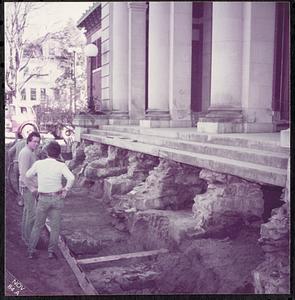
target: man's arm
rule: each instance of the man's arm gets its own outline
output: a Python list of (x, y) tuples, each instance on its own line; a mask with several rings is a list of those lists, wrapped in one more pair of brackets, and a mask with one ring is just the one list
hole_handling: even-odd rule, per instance
[(37, 160), (32, 166), (30, 169), (28, 169), (25, 175), (27, 178), (31, 178), (35, 176), (37, 173), (37, 167), (36, 169)]
[(62, 173), (65, 178), (66, 178), (67, 182), (65, 188), (67, 190), (69, 190), (72, 186), (74, 182), (75, 177), (74, 175), (64, 163), (64, 165), (62, 169)]

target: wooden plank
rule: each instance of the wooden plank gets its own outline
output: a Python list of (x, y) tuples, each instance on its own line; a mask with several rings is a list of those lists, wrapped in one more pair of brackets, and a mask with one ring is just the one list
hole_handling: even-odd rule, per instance
[[(87, 277), (85, 273), (78, 265), (76, 260), (72, 255), (64, 240), (59, 235), (59, 239), (58, 246), (64, 257), (68, 263), (76, 277), (80, 286), (86, 295), (98, 295), (97, 291), (94, 287), (91, 282)], [(51, 229), (47, 221), (46, 222), (46, 228), (50, 233)]]
[(168, 249), (160, 248), (162, 249), (155, 250), (138, 252), (134, 253), (127, 253), (123, 254), (106, 256), (89, 258), (81, 259), (77, 259), (77, 263), (82, 265), (89, 264), (105, 262), (110, 261), (115, 261), (123, 259), (138, 258), (143, 257), (152, 256), (160, 254), (168, 253)]

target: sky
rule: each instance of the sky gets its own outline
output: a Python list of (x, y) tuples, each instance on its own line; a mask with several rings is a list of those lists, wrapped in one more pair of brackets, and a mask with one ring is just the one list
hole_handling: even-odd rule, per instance
[(25, 33), (25, 39), (32, 40), (44, 35), (48, 32), (52, 32), (57, 31), (63, 27), (67, 22), (69, 18), (72, 18), (76, 23), (84, 13), (94, 2), (39, 2), (40, 4), (45, 3), (44, 7), (39, 9), (35, 11), (30, 15), (28, 27)]

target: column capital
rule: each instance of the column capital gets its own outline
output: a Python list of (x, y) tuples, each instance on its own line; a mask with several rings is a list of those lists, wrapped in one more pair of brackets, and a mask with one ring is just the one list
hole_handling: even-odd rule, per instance
[(128, 2), (128, 7), (129, 9), (138, 10), (143, 10), (147, 9), (147, 5), (146, 2)]

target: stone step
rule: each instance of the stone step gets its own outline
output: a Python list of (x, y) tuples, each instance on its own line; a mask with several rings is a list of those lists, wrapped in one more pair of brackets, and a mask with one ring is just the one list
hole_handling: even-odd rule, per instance
[(137, 152), (139, 152), (183, 163), (218, 172), (234, 175), (248, 180), (266, 184), (270, 184), (284, 187), (286, 182), (287, 170), (258, 164), (235, 160), (213, 155), (210, 155), (175, 149), (139, 142), (136, 140), (131, 140), (121, 139), (117, 137), (105, 136), (94, 134), (82, 134), (80, 138), (96, 142), (106, 144), (118, 147)]
[(260, 164), (271, 167), (286, 169), (288, 161), (288, 155), (286, 154), (270, 152), (261, 150), (230, 146), (206, 143), (207, 142), (194, 142), (170, 138), (166, 138), (158, 136), (157, 137), (153, 136), (127, 133), (112, 132), (105, 130), (90, 130), (90, 134), (113, 137), (123, 139), (137, 140), (138, 142), (171, 148), (181, 150), (198, 153), (217, 156), (248, 162)]
[[(147, 136), (160, 136), (169, 138), (173, 138), (182, 140), (196, 142), (204, 142), (212, 144), (217, 144), (231, 146), (244, 147), (248, 148), (275, 152), (276, 153), (290, 154), (290, 148), (284, 148), (280, 146), (279, 137), (275, 139), (271, 138), (275, 135), (279, 135), (279, 133), (272, 133), (250, 134), (213, 134), (197, 133), (196, 128), (144, 128), (139, 126), (129, 125), (102, 125), (100, 129), (109, 131), (115, 134), (115, 132), (122, 133), (126, 133), (139, 134)], [(267, 138), (260, 138), (265, 137)]]

